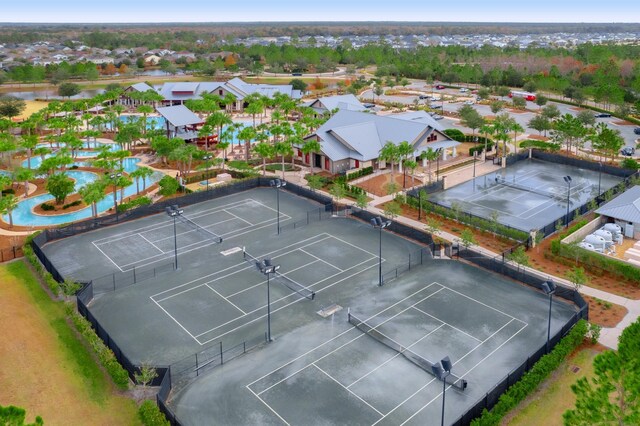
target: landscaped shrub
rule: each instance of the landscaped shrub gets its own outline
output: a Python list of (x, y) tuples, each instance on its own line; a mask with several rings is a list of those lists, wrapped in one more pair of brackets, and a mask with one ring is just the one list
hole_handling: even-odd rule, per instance
[(160, 411), (156, 403), (149, 400), (145, 400), (140, 406), (138, 412), (139, 417), (143, 425), (148, 426), (168, 426), (170, 425), (169, 421), (165, 418), (164, 414)]
[(51, 211), (55, 210), (55, 208), (54, 206), (47, 203), (42, 203), (40, 206), (43, 211)]
[[(456, 213), (452, 209), (432, 203), (428, 201), (422, 203), (423, 211), (427, 211), (446, 218), (456, 221), (483, 231), (492, 230), (497, 234), (519, 242), (524, 242), (530, 237), (527, 232), (518, 230), (498, 223), (494, 223), (489, 220), (475, 216), (471, 216), (463, 212)], [(407, 204), (415, 208), (419, 207), (418, 199), (410, 196), (406, 197)]]
[[(473, 156), (474, 152), (477, 152), (478, 155), (482, 153), (484, 151), (485, 147), (485, 145), (483, 141), (482, 143), (478, 143), (476, 146), (469, 148), (469, 155)], [(488, 142), (487, 140), (487, 151), (489, 151), (493, 150), (494, 144), (494, 142), (489, 140)]]
[[(282, 170), (282, 164), (279, 164), (273, 163), (271, 164), (267, 164), (265, 168), (267, 171), (276, 172), (281, 172)], [(284, 168), (286, 172), (299, 170), (299, 167), (295, 166), (290, 163), (285, 163)]]
[(640, 285), (640, 268), (617, 259), (605, 256), (599, 253), (584, 249), (574, 244), (562, 244), (559, 238), (551, 241), (551, 252), (556, 256), (560, 256), (581, 264), (588, 272), (593, 272), (597, 275), (602, 275), (597, 269), (608, 272), (617, 276), (634, 282)]
[(374, 172), (374, 168), (372, 166), (368, 167), (367, 167), (356, 170), (355, 172), (349, 173), (346, 176), (346, 180), (348, 181), (356, 179), (360, 177), (372, 174)]
[(461, 142), (464, 141), (465, 137), (464, 133), (458, 129), (456, 129), (450, 128), (452, 129), (447, 129), (443, 131), (443, 133), (453, 140)]
[(561, 149), (561, 144), (543, 141), (531, 139), (528, 139), (520, 142), (519, 146), (522, 148), (534, 148), (546, 151), (556, 152)]
[(640, 168), (640, 164), (635, 159), (631, 158), (625, 158), (621, 163), (621, 167), (628, 169), (637, 170)]
[(482, 415), (472, 421), (471, 425), (476, 426), (492, 426), (500, 424), (501, 420), (509, 411), (515, 407), (536, 389), (550, 374), (554, 372), (567, 357), (579, 346), (583, 343), (588, 329), (587, 321), (579, 320), (571, 330), (555, 347), (549, 354), (543, 356), (528, 372), (524, 374), (520, 380), (510, 387), (500, 397), (497, 404), (493, 407), (491, 411), (483, 410)]
[(68, 208), (80, 205), (82, 202), (81, 200), (77, 200), (70, 203), (64, 204), (62, 208), (64, 209), (68, 209)]
[(8, 188), (3, 190), (2, 191), (2, 195), (13, 194), (15, 194), (15, 190), (12, 188)]
[(175, 178), (164, 175), (158, 183), (160, 187), (159, 193), (164, 196), (169, 196), (175, 194), (178, 190), (180, 186), (179, 182)]
[(35, 254), (31, 246), (31, 242), (41, 231), (35, 233), (28, 236), (25, 240), (23, 248), (23, 254), (41, 277), (54, 296), (58, 296), (60, 292), (60, 288), (59, 284), (48, 271), (44, 268), (42, 264), (38, 258)]
[(124, 202), (118, 205), (118, 210), (119, 212), (123, 212), (137, 207), (151, 204), (151, 200), (148, 196), (143, 196), (127, 202)]
[(113, 353), (96, 334), (89, 321), (77, 312), (74, 305), (69, 303), (65, 306), (67, 314), (74, 324), (79, 333), (84, 337), (96, 354), (101, 363), (113, 380), (117, 387), (123, 390), (129, 389), (129, 377), (127, 372), (120, 364)]

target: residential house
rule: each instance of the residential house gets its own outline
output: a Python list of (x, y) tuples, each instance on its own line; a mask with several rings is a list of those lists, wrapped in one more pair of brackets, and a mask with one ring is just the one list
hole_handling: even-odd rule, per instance
[(422, 152), (430, 148), (434, 150), (442, 148), (443, 160), (448, 154), (448, 149), (455, 157), (457, 143), (443, 133), (443, 128), (430, 116), (422, 111), (393, 115), (381, 116), (364, 112), (341, 109), (314, 133), (304, 139), (316, 139), (320, 144), (322, 152), (303, 156), (301, 149), (297, 146), (297, 156), (302, 163), (320, 168), (334, 174), (353, 169), (372, 166), (381, 168), (386, 166), (383, 161), (378, 160), (380, 150), (389, 141), (397, 145), (406, 140), (414, 147), (414, 157), (418, 158)]
[(149, 64), (150, 65), (157, 65), (160, 61), (162, 59), (160, 56), (153, 54), (149, 54), (151, 55), (145, 55), (144, 58), (145, 63)]

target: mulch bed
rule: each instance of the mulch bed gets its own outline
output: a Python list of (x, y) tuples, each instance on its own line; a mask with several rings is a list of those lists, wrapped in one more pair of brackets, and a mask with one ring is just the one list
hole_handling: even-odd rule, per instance
[(605, 327), (615, 327), (624, 317), (629, 311), (623, 306), (603, 301), (593, 297), (582, 294), (582, 297), (589, 303), (589, 322)]
[[(376, 175), (371, 178), (357, 184), (355, 186), (359, 187), (372, 194), (379, 196), (384, 196), (388, 195), (386, 188), (387, 184), (391, 183), (391, 174), (385, 174)], [(403, 186), (404, 177), (402, 173), (394, 173), (394, 180), (400, 189), (405, 188), (411, 188), (412, 184), (411, 177), (408, 173), (406, 179), (406, 185)], [(421, 184), (420, 179), (414, 179), (414, 183)]]

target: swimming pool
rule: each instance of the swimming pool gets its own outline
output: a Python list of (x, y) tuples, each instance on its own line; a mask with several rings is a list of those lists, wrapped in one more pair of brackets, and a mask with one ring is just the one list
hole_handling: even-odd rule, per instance
[[(147, 130), (160, 129), (166, 129), (166, 121), (164, 117), (158, 117), (154, 116), (152, 117), (147, 117), (146, 122), (147, 120)], [(133, 115), (120, 115), (120, 121), (125, 124), (143, 119), (143, 116)], [(106, 124), (107, 129), (111, 129), (112, 127), (110, 122)]]
[[(78, 211), (46, 216), (34, 214), (32, 210), (36, 206), (44, 202), (54, 199), (54, 197), (47, 193), (20, 201), (12, 214), (13, 224), (20, 226), (45, 226), (62, 224), (89, 218), (92, 217), (91, 207), (90, 206)], [(94, 181), (99, 177), (95, 173), (77, 170), (70, 170), (66, 173), (76, 181), (76, 190), (90, 182)], [(106, 197), (97, 204), (98, 214), (102, 213), (113, 207), (113, 194), (109, 193)], [(123, 165), (125, 172), (130, 173), (138, 168), (137, 164), (141, 159), (129, 157), (124, 160)], [(144, 181), (147, 187), (158, 181), (164, 174), (156, 172)], [(136, 188), (135, 179), (132, 184), (124, 189), (124, 196), (125, 198), (136, 194)], [(122, 202), (121, 192), (119, 189), (116, 195), (118, 202)], [(8, 215), (3, 215), (3, 220), (8, 223)], [(142, 188), (142, 181), (140, 187)]]

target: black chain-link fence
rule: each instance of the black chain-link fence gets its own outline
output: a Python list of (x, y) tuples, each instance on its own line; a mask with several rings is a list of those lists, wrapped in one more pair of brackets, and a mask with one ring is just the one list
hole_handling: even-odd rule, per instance
[[(490, 257), (469, 248), (464, 248), (454, 245), (452, 249), (452, 257), (464, 260), (483, 268), (521, 282), (538, 290), (542, 290), (542, 283), (547, 279), (540, 274), (527, 271), (522, 268), (509, 262), (504, 254), (494, 257)], [(484, 409), (491, 410), (498, 401), (500, 396), (512, 385), (521, 379), (546, 352), (546, 341), (540, 348), (528, 356), (526, 360), (508, 374), (495, 386), (478, 400), (468, 411), (453, 422), (453, 426), (461, 426), (470, 424), (472, 420), (480, 416)], [(580, 319), (588, 320), (588, 304), (576, 290), (558, 285), (554, 296), (560, 297), (576, 305), (578, 310), (564, 325), (561, 330), (550, 337), (549, 346), (550, 352)]]

